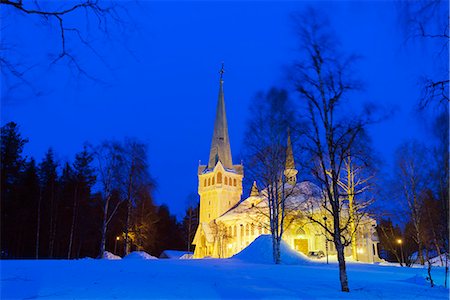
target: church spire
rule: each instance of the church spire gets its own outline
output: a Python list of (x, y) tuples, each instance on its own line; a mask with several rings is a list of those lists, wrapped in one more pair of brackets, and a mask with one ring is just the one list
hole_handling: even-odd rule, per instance
[(292, 147), (289, 128), (288, 127), (287, 136), (287, 143), (286, 158), (285, 169), (295, 169), (295, 164), (294, 160)]
[(284, 173), (286, 177), (286, 181), (292, 185), (296, 185), (296, 176), (298, 172), (295, 167), (295, 165), (292, 147), (289, 128), (288, 127), (287, 138), (286, 159), (285, 165), (285, 169)]
[(224, 167), (230, 169), (233, 167), (232, 163), (230, 142), (229, 141), (228, 129), (225, 108), (223, 86), (223, 81), (224, 65), (222, 62), (222, 67), (220, 71), (220, 83), (218, 99), (214, 129), (210, 152), (210, 155), (208, 165), (208, 169), (213, 169), (219, 160)]

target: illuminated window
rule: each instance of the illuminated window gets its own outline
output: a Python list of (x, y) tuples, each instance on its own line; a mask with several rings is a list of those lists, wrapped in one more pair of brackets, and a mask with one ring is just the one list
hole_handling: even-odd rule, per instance
[(222, 183), (222, 176), (221, 172), (218, 172), (217, 177), (217, 183), (220, 184)]
[(249, 224), (246, 225), (245, 235), (248, 236), (249, 236), (249, 231), (250, 227), (249, 229)]
[(212, 185), (211, 184), (211, 178), (208, 178), (208, 186)]
[(240, 226), (240, 236), (243, 237), (244, 235), (244, 231), (242, 223)]
[(208, 185), (207, 184), (207, 179), (204, 179), (204, 186)]
[(212, 177), (212, 185), (216, 184), (215, 183), (215, 177)]
[(258, 226), (258, 231), (261, 236), (262, 233), (262, 226), (260, 223)]
[(251, 235), (253, 236), (255, 233), (255, 227), (253, 223), (251, 225)]
[(226, 176), (224, 179), (224, 184), (227, 185), (228, 185), (228, 179)]
[(236, 186), (237, 186), (237, 182), (235, 178), (233, 181), (233, 185)]

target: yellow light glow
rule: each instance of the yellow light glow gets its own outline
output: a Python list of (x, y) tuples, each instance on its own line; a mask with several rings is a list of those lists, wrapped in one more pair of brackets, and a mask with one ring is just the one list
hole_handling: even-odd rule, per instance
[(357, 253), (359, 254), (363, 254), (364, 253), (364, 249), (362, 248), (357, 248)]
[(397, 243), (400, 244), (402, 244), (402, 240), (401, 239), (397, 239)]
[(118, 235), (116, 238), (117, 241), (121, 239), (120, 238)]
[(229, 250), (230, 249), (232, 248), (232, 244), (228, 244), (227, 246)]

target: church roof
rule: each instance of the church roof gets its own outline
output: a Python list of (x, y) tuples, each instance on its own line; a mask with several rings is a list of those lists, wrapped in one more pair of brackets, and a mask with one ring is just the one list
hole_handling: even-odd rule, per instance
[[(286, 207), (287, 210), (300, 211), (305, 211), (314, 203), (314, 208), (319, 208), (321, 201), (321, 193), (319, 187), (309, 181), (305, 181), (296, 184), (292, 192), (291, 196), (287, 198)], [(217, 219), (220, 221), (239, 219), (243, 214), (255, 219), (259, 216), (268, 216), (268, 211), (267, 202), (264, 195), (266, 191), (262, 190), (261, 196), (252, 196), (240, 202)], [(288, 188), (291, 185), (286, 184)]]
[(221, 162), (225, 169), (232, 169), (233, 167), (229, 137), (224, 98), (223, 85), (223, 81), (222, 77), (223, 73), (223, 64), (222, 66), (219, 91), (215, 120), (213, 136), (212, 140), (208, 165), (208, 169), (213, 169), (219, 160)]

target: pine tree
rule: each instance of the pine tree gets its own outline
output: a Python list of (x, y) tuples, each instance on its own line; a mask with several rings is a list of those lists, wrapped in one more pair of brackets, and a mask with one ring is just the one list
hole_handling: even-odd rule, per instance
[(39, 246), (38, 249), (39, 257), (44, 256), (51, 258), (53, 257), (54, 244), (56, 231), (57, 217), (57, 194), (58, 184), (57, 163), (55, 162), (53, 150), (50, 148), (45, 155), (44, 159), (39, 166), (39, 172), (42, 194), (40, 209), (40, 221), (38, 225), (40, 231), (38, 234), (40, 237), (39, 245), (49, 245), (48, 248), (43, 248), (43, 255), (41, 255), (41, 247)]
[(25, 160), (22, 156), (23, 147), (29, 141), (21, 136), (18, 125), (13, 122), (5, 124), (1, 129), (1, 147), (0, 158), (1, 166), (1, 217), (1, 257), (11, 257), (15, 255), (12, 251), (12, 244), (15, 240), (15, 223), (17, 220), (16, 216), (20, 209), (17, 205), (17, 189), (21, 174), (23, 171)]

